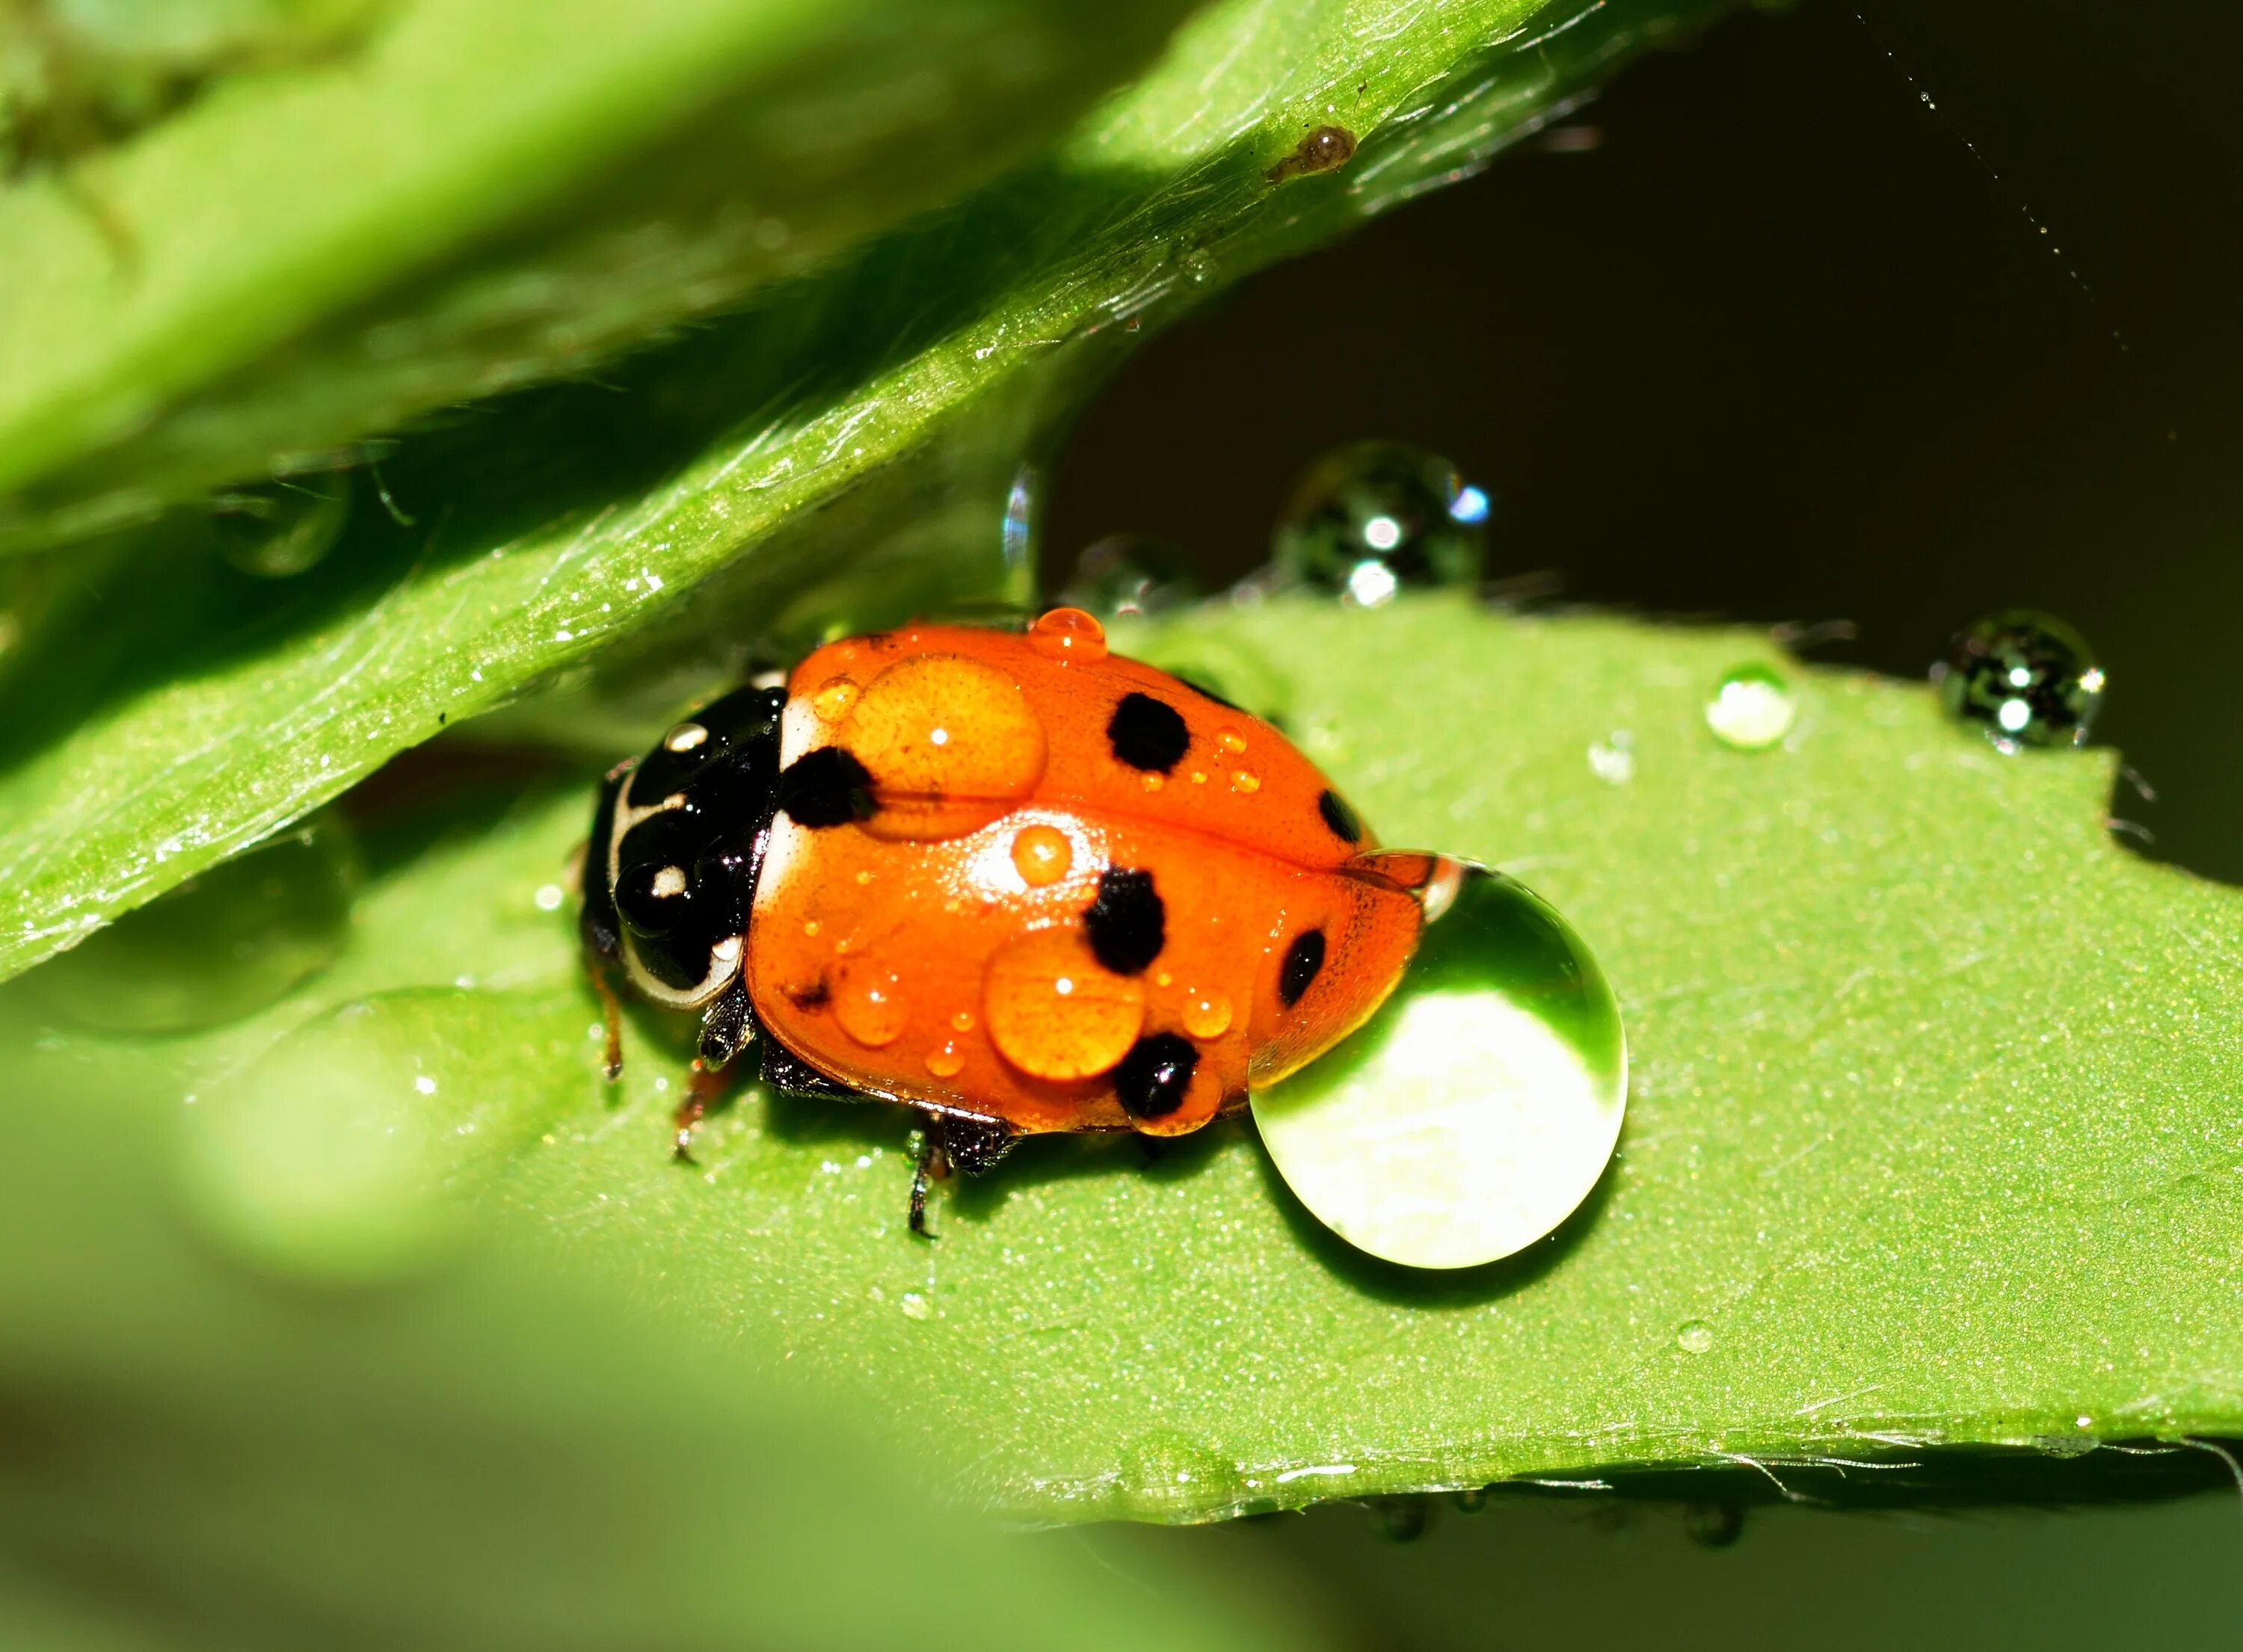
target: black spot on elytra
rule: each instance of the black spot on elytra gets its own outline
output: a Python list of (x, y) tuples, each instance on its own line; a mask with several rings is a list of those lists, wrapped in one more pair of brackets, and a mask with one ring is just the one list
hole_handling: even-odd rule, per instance
[(1165, 941), (1165, 909), (1148, 870), (1109, 868), (1101, 875), (1097, 893), (1085, 917), (1089, 942), (1095, 955), (1104, 967), (1122, 975), (1136, 975), (1147, 968), (1161, 952)]
[(1139, 770), (1166, 773), (1182, 759), (1189, 744), (1189, 730), (1182, 716), (1170, 706), (1146, 694), (1133, 692), (1122, 698), (1108, 726), (1107, 734), (1114, 755), (1119, 762)]
[(798, 823), (811, 829), (822, 829), (869, 818), (875, 811), (872, 775), (846, 748), (830, 746), (809, 752), (780, 772), (777, 791), (777, 807)]
[(1198, 1052), (1189, 1040), (1171, 1031), (1139, 1038), (1113, 1071), (1116, 1096), (1126, 1111), (1136, 1118), (1159, 1118), (1173, 1113), (1184, 1101), (1196, 1070)]
[(1289, 947), (1281, 967), (1278, 986), (1280, 998), (1288, 1009), (1297, 1004), (1318, 974), (1325, 958), (1326, 939), (1322, 930), (1310, 930), (1297, 937)]
[(1351, 846), (1360, 842), (1364, 835), (1360, 818), (1351, 806), (1334, 790), (1326, 789), (1320, 793), (1317, 802), (1318, 812), (1325, 824), (1343, 841)]

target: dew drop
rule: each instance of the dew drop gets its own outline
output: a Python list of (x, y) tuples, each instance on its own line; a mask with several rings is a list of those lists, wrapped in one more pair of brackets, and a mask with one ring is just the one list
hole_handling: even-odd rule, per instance
[(990, 959), (984, 984), (984, 1013), (990, 1037), (1007, 1062), (1034, 1078), (1064, 1080), (1088, 1078), (1109, 1071), (1126, 1055), (1142, 1029), (1145, 1013), (1143, 985), (1138, 979), (1112, 973), (1099, 964), (1081, 930), (1073, 926), (1029, 931), (1004, 944)]
[(1777, 745), (1794, 725), (1797, 706), (1783, 677), (1771, 667), (1755, 662), (1739, 666), (1723, 675), (1704, 708), (1708, 726), (1722, 745), (1741, 751), (1762, 750)]
[(1702, 1320), (1694, 1319), (1685, 1322), (1677, 1328), (1674, 1336), (1675, 1346), (1683, 1352), (1694, 1355), (1706, 1353), (1714, 1346), (1715, 1337), (1713, 1327)]
[(933, 1309), (923, 1294), (914, 1292), (906, 1292), (900, 1298), (900, 1308), (905, 1316), (914, 1320), (923, 1321), (932, 1317)]
[(1063, 607), (1048, 610), (1034, 621), (1027, 635), (1032, 648), (1043, 657), (1064, 662), (1092, 663), (1105, 658), (1108, 651), (1103, 628), (1096, 617), (1080, 608)]
[(1251, 770), (1242, 769), (1233, 771), (1230, 776), (1230, 783), (1233, 790), (1244, 795), (1250, 795), (1259, 791), (1262, 783), (1259, 776)]
[(1464, 1268), (1512, 1254), (1546, 1236), (1577, 1208), (1601, 1179), (1617, 1141), (1626, 1104), (1627, 1058), (1617, 1001), (1586, 944), (1554, 909), (1511, 877), (1440, 857), (1384, 854), (1363, 858), (1366, 871), (1393, 863), (1397, 884), (1420, 892), (1430, 916), (1418, 947), (1392, 995), (1364, 1026), (1318, 1060), (1250, 1097), (1256, 1120), (1278, 1171), (1305, 1205), (1344, 1239), (1375, 1256), (1420, 1268)]
[(946, 1040), (943, 1044), (930, 1050), (925, 1058), (924, 1064), (929, 1072), (938, 1078), (951, 1078), (959, 1073), (965, 1064), (964, 1054), (955, 1040)]
[(348, 938), (351, 909), (364, 876), (355, 837), (340, 815), (329, 809), (186, 881), (24, 976), (23, 991), (45, 1011), (89, 1029), (138, 1034), (172, 1033), (233, 1021), (277, 1000), (337, 957)]
[(1403, 588), (1478, 585), (1485, 559), (1486, 494), (1463, 483), (1453, 464), (1438, 456), (1398, 442), (1373, 441), (1344, 447), (1315, 463), (1299, 481), (1274, 535), (1275, 569), (1279, 582), (1330, 592), (1354, 607), (1384, 606)]
[(2077, 746), (2085, 741), (2105, 688), (2105, 676), (2083, 637), (2067, 623), (2044, 614), (2019, 609), (1996, 613), (1957, 636), (1945, 660), (1933, 669), (1932, 681), (1948, 715), (1979, 729), (1997, 749), (2011, 755), (2028, 747)]
[(871, 1048), (882, 1048), (899, 1038), (908, 1022), (908, 1009), (902, 994), (899, 978), (894, 970), (865, 959), (852, 959), (840, 967), (833, 984), (832, 1000), (835, 1018), (847, 1035), (858, 1044)]
[(1197, 1039), (1211, 1039), (1221, 1036), (1229, 1029), (1233, 1017), (1232, 1005), (1228, 997), (1218, 991), (1202, 991), (1189, 994), (1182, 1013), (1182, 1020), (1186, 1031)]
[(348, 471), (335, 471), (236, 491), (218, 499), (213, 520), (221, 553), (232, 567), (260, 579), (287, 579), (306, 574), (323, 561), (339, 541), (350, 515), (352, 484)]
[(1056, 600), (1061, 603), (1105, 618), (1157, 614), (1186, 605), (1202, 594), (1190, 562), (1180, 549), (1168, 541), (1131, 534), (1116, 534), (1097, 541), (1081, 554), (1073, 574)]
[(1010, 854), (1014, 866), (1024, 882), (1032, 887), (1045, 887), (1063, 878), (1071, 868), (1072, 848), (1065, 834), (1050, 825), (1038, 824), (1024, 828), (1014, 838)]
[(971, 1032), (977, 1024), (972, 1012), (961, 1010), (954, 1013), (950, 1018), (950, 1024), (956, 1032)]
[(1243, 755), (1248, 749), (1248, 742), (1243, 732), (1234, 726), (1226, 725), (1217, 729), (1216, 735), (1216, 743), (1223, 752), (1229, 755)]
[(819, 721), (829, 724), (839, 722), (855, 704), (860, 695), (859, 685), (852, 679), (844, 675), (830, 678), (812, 695), (811, 702), (813, 713)]

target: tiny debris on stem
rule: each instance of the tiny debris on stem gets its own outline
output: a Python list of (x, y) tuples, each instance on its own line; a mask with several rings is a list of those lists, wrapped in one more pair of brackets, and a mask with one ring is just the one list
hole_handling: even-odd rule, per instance
[(1294, 178), (1333, 171), (1345, 164), (1354, 154), (1357, 143), (1353, 134), (1344, 127), (1328, 124), (1316, 127), (1303, 138), (1295, 151), (1264, 172), (1267, 181), (1276, 185)]

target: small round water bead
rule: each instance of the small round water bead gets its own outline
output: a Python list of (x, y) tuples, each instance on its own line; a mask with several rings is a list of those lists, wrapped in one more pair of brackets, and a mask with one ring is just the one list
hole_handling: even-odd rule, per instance
[(340, 538), (351, 514), (352, 482), (348, 471), (335, 471), (242, 489), (219, 498), (213, 519), (222, 554), (239, 571), (263, 579), (287, 579), (306, 573), (324, 561)]
[(1957, 636), (1945, 660), (1933, 668), (1932, 681), (1948, 715), (1979, 727), (1997, 749), (2013, 754), (2026, 747), (2072, 747), (2085, 742), (2105, 688), (2105, 676), (2081, 634), (2059, 619), (2035, 611), (2018, 609), (1993, 614)]
[(1344, 447), (1315, 463), (1298, 483), (1275, 534), (1275, 563), (1280, 581), (1330, 591), (1357, 607), (1381, 607), (1405, 587), (1473, 586), (1482, 578), (1489, 500), (1485, 492), (1465, 484), (1452, 464), (1439, 456), (1397, 442), (1371, 441)]
[[(1425, 1268), (1468, 1267), (1512, 1254), (1549, 1233), (1579, 1205), (1600, 1179), (1616, 1145), (1624, 1114), (1628, 1066), (1618, 1002), (1585, 943), (1554, 909), (1511, 877), (1461, 863), (1447, 862), (1425, 892), (1428, 927), (1400, 984), (1375, 1017), (1333, 1051), (1250, 1099), (1255, 1118), (1277, 1170), (1310, 1211), (1356, 1247), (1393, 1262)], [(1363, 860), (1374, 871), (1385, 856)]]
[(1779, 744), (1795, 722), (1797, 705), (1782, 675), (1772, 667), (1755, 662), (1739, 666), (1722, 675), (1703, 711), (1708, 728), (1722, 745), (1741, 751), (1763, 750)]

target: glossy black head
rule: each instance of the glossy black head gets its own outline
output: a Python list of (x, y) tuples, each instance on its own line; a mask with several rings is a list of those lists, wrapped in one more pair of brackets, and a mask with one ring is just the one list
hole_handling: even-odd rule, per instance
[(676, 1007), (696, 1007), (715, 995), (738, 971), (755, 882), (775, 807), (780, 719), (786, 696), (783, 688), (749, 688), (726, 696), (672, 728), (629, 775), (614, 805), (607, 836), (594, 843), (607, 856), (608, 886), (626, 961), (642, 989)]

